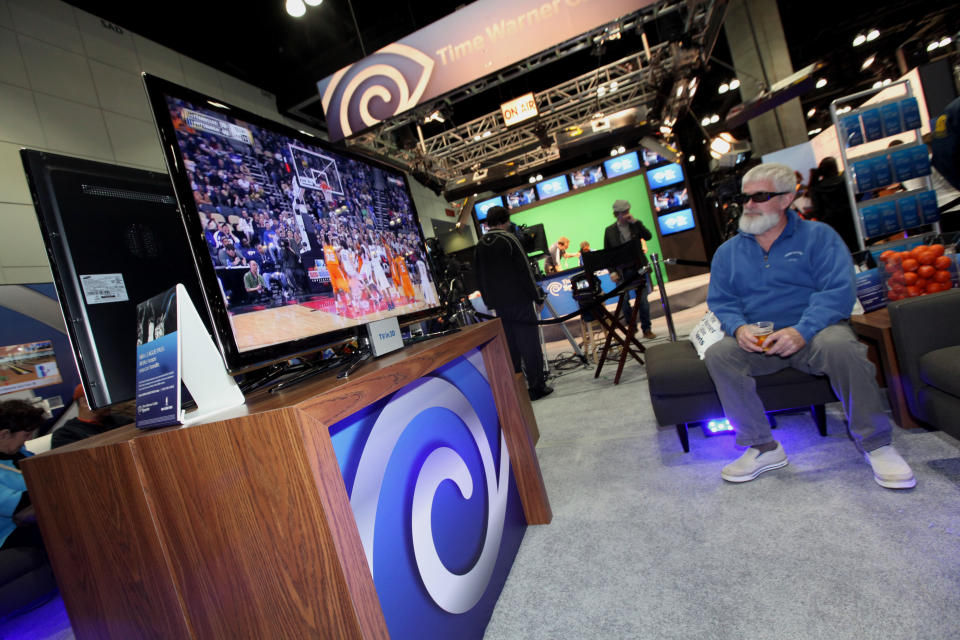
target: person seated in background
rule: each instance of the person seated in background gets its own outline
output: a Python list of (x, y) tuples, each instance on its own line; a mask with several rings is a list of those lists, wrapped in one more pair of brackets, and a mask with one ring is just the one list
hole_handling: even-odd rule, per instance
[(51, 448), (57, 448), (113, 429), (133, 422), (132, 411), (132, 403), (126, 403), (121, 407), (106, 407), (95, 410), (91, 409), (86, 399), (82, 385), (77, 385), (74, 391), (73, 397), (78, 409), (77, 416), (67, 421), (52, 433)]
[(230, 239), (226, 239), (223, 247), (219, 250), (218, 259), (220, 265), (226, 267), (246, 266), (247, 261), (237, 250), (237, 248)]
[[(812, 375), (825, 375), (842, 402), (851, 438), (872, 467), (875, 482), (888, 489), (912, 488), (917, 483), (911, 469), (891, 443), (892, 424), (886, 402), (876, 382), (875, 369), (866, 356), (867, 347), (858, 341), (848, 322), (857, 296), (853, 262), (839, 235), (826, 224), (803, 220), (789, 208), (796, 192), (793, 170), (782, 164), (770, 163), (751, 168), (742, 179), (743, 212), (739, 224), (740, 233), (722, 244), (713, 257), (707, 304), (720, 321), (726, 335), (707, 349), (704, 360), (728, 420), (735, 427), (737, 444), (748, 448), (738, 459), (722, 468), (721, 477), (730, 483), (753, 481), (759, 474), (788, 465), (784, 448), (773, 437), (753, 376), (766, 375), (791, 367)], [(772, 321), (774, 331), (759, 342), (751, 329), (752, 322)]]
[(56, 593), (57, 587), (46, 553), (20, 467), (20, 462), (31, 455), (23, 445), (43, 422), (43, 410), (24, 400), (14, 399), (0, 403), (0, 621), (44, 602)]

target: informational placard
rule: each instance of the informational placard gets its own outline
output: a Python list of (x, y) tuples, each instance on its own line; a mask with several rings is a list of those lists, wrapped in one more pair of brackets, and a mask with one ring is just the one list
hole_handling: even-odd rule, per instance
[(501, 104), (501, 112), (506, 126), (511, 126), (528, 120), (537, 116), (538, 112), (534, 93), (530, 92), (513, 100)]
[(177, 292), (175, 287), (138, 304), (137, 360), (136, 379), (136, 424), (138, 428), (154, 428), (179, 424), (181, 399), (180, 392), (180, 357), (177, 310)]
[[(221, 356), (204, 326), (184, 286), (179, 285), (138, 304), (136, 392), (136, 424), (138, 428), (154, 428), (196, 422), (226, 410), (239, 407), (243, 410), (244, 398), (237, 384), (227, 371)], [(187, 413), (182, 407), (181, 387), (186, 387), (197, 408)]]

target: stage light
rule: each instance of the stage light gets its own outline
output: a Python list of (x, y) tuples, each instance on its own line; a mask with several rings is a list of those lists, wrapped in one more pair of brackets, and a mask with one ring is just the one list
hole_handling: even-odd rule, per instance
[(729, 91), (729, 85), (726, 83), (722, 83), (718, 88), (718, 94), (724, 94)]
[(597, 96), (599, 97), (603, 97), (606, 93), (606, 89), (604, 86), (600, 86), (597, 90)]
[[(529, 184), (533, 184), (537, 181), (536, 180), (534, 176), (530, 176), (528, 180)], [(611, 155), (613, 155), (612, 153)]]
[(883, 79), (882, 82), (882, 86), (887, 86), (891, 84), (893, 80), (889, 79)]
[(223, 109), (228, 109), (230, 108), (226, 105), (212, 100), (207, 100), (207, 103), (211, 105), (212, 106)]
[(732, 147), (731, 143), (728, 140), (718, 137), (713, 139), (710, 145), (711, 154), (716, 153), (722, 156), (724, 154), (728, 153)]
[(489, 130), (487, 130), (483, 132), (482, 137), (485, 138), (486, 138), (492, 135), (492, 132)]
[(612, 148), (614, 149), (611, 149), (610, 154), (611, 157), (614, 157), (618, 155), (618, 152), (616, 148)]
[(310, 137), (315, 137), (314, 135), (304, 130), (298, 130), (300, 133), (306, 135)]
[(719, 122), (720, 118), (718, 114), (714, 114), (710, 116), (710, 123), (713, 124)]
[(927, 53), (932, 51), (939, 47), (939, 41), (932, 41), (927, 45), (926, 49)]
[(729, 86), (730, 90), (734, 90), (738, 89), (740, 85), (740, 81), (736, 78), (735, 78), (730, 81)]
[(481, 140), (481, 136), (479, 135), (475, 135), (473, 138), (474, 141), (477, 142)]
[(536, 177), (537, 182), (538, 181), (542, 181), (543, 179), (543, 175), (538, 173)]
[(872, 65), (875, 60), (875, 54), (870, 56), (862, 63), (861, 70), (865, 70)]
[(822, 132), (822, 128), (819, 127), (808, 131), (808, 136), (812, 136), (818, 134)]
[(685, 88), (684, 84), (679, 84), (677, 88), (676, 95), (677, 98), (681, 97)]
[(710, 118), (709, 116), (705, 116), (701, 121), (701, 125), (705, 127), (709, 125), (710, 123)]
[(623, 146), (618, 146), (617, 149), (618, 154), (623, 154), (625, 151), (625, 147)]
[(816, 112), (816, 108), (812, 108), (810, 109), (809, 109), (806, 115), (809, 118), (813, 117)]
[(285, 7), (288, 14), (293, 17), (298, 18), (306, 14), (306, 6), (302, 0), (286, 0)]
[(852, 43), (854, 47), (859, 46), (865, 43), (867, 39), (864, 34), (858, 34), (854, 39)]
[(691, 163), (692, 163), (696, 160), (696, 156), (694, 155), (690, 155), (688, 158), (688, 162)]
[(939, 47), (945, 47), (952, 43), (952, 38), (948, 36), (940, 40), (938, 44), (939, 44)]
[(882, 87), (883, 85), (881, 81), (876, 81), (872, 86), (873, 89), (877, 89)]
[(661, 134), (665, 136), (669, 136), (672, 132), (672, 128), (668, 126), (664, 125), (662, 125), (659, 129)]
[(820, 78), (816, 83), (816, 88), (822, 88), (826, 86), (827, 82), (826, 78)]
[(880, 34), (878, 30), (876, 29), (872, 29), (866, 36), (866, 40), (868, 41), (872, 41), (878, 38)]
[(445, 117), (439, 110), (435, 110), (424, 118), (424, 123), (426, 124), (432, 121), (436, 121), (441, 123), (445, 123)]

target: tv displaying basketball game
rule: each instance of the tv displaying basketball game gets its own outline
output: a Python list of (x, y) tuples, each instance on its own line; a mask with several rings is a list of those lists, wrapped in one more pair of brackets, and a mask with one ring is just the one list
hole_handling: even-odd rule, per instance
[(355, 333), (358, 326), (393, 316), (405, 322), (427, 317), (440, 306), (415, 207), (403, 172), (380, 162), (329, 145), (308, 135), (170, 82), (144, 74), (147, 91), (205, 293), (205, 298), (228, 369), (235, 372), (294, 356)]

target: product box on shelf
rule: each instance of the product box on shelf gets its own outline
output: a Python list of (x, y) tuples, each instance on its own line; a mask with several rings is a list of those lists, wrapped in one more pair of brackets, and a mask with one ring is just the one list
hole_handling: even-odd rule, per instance
[(883, 133), (884, 136), (890, 136), (898, 134), (903, 131), (903, 126), (901, 120), (901, 113), (899, 103), (895, 102), (893, 103), (885, 104), (880, 107), (880, 111)]
[(841, 138), (846, 142), (846, 147), (851, 147), (865, 143), (860, 123), (859, 115), (853, 115), (840, 119)]
[(915, 173), (914, 161), (912, 148), (906, 148), (891, 152), (890, 157), (896, 181), (900, 182), (918, 177)]
[(921, 128), (922, 124), (917, 98), (911, 97), (905, 99), (900, 102), (900, 106), (904, 128), (907, 130), (917, 129)]
[(884, 138), (881, 113), (879, 108), (874, 108), (863, 112), (861, 116), (865, 138), (867, 142)]
[(920, 215), (924, 223), (931, 224), (939, 221), (940, 218), (939, 209), (937, 205), (936, 193), (931, 190), (917, 193), (917, 198)]
[(887, 154), (883, 154), (869, 159), (874, 182), (877, 189), (888, 185), (894, 182)]
[(872, 170), (872, 163), (868, 160), (853, 161), (850, 165), (853, 171), (858, 191), (862, 193), (873, 190), (878, 186), (875, 182)]
[(912, 193), (908, 193), (897, 200), (898, 213), (903, 226), (907, 229), (918, 226), (923, 223), (918, 210), (916, 194)]
[(931, 174), (931, 167), (929, 153), (925, 144), (921, 144), (910, 148), (911, 155), (914, 165), (913, 170), (915, 177), (921, 177)]

